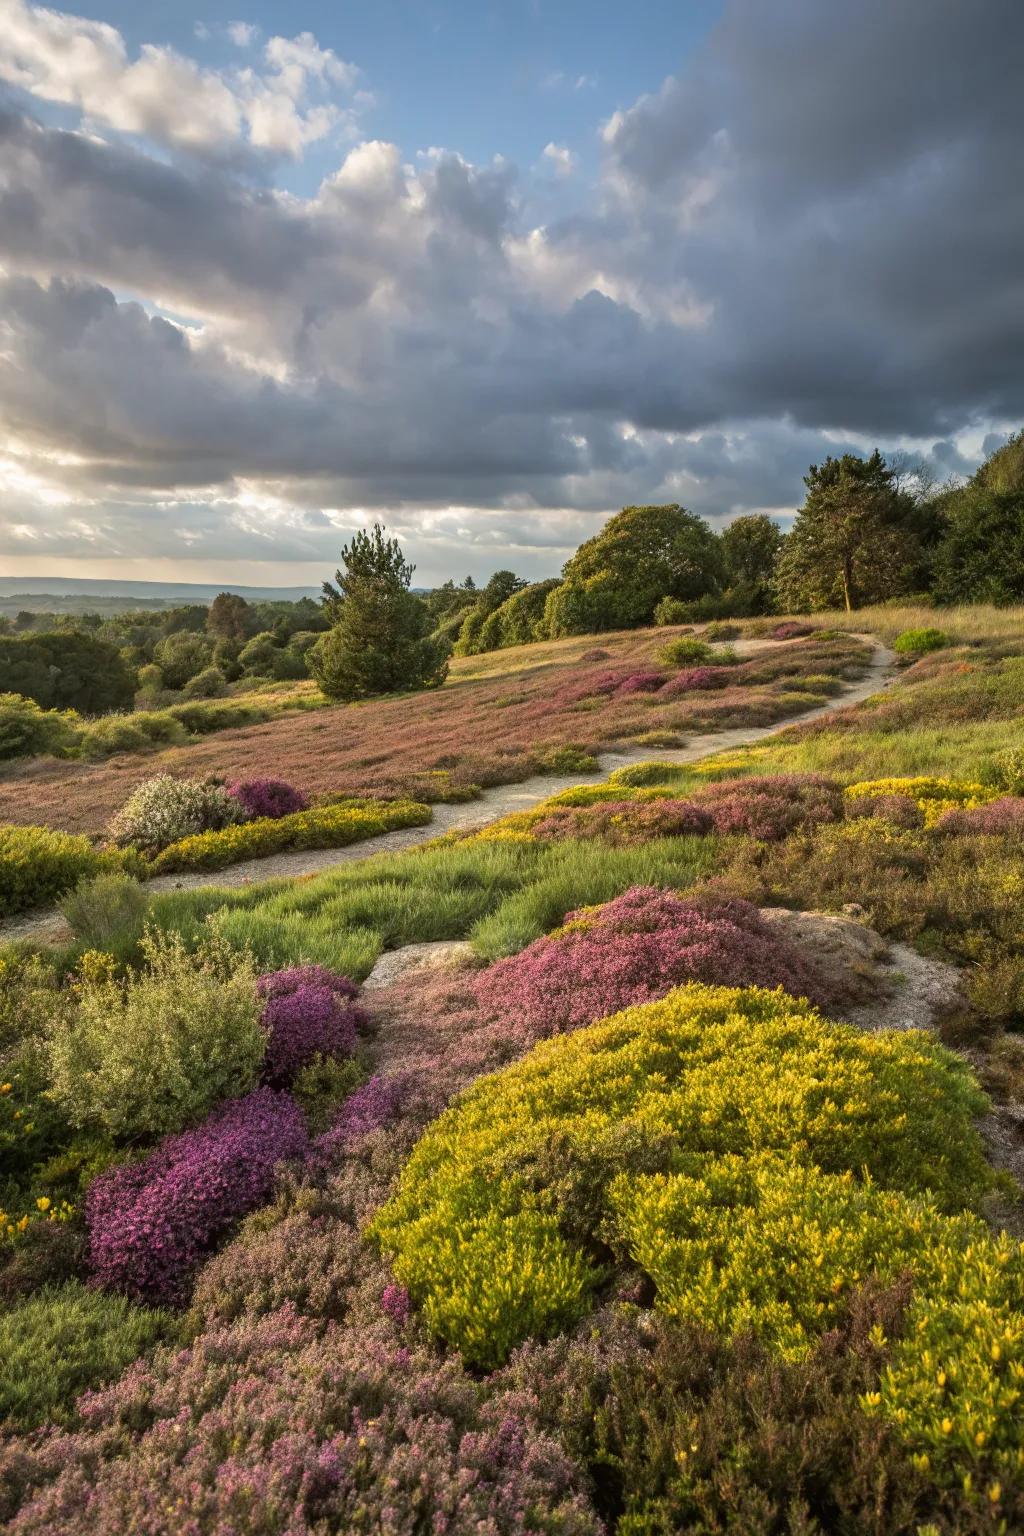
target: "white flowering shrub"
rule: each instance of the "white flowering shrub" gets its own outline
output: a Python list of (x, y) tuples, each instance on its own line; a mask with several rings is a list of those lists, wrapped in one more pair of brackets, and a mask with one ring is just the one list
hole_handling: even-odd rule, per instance
[(145, 781), (137, 787), (109, 825), (109, 836), (120, 846), (131, 846), (146, 852), (155, 853), (185, 837), (221, 829), (247, 819), (244, 809), (222, 786), (210, 781), (174, 777), (164, 774)]

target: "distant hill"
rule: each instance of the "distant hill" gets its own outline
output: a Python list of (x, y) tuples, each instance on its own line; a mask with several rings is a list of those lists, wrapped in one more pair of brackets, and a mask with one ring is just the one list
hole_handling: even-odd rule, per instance
[(136, 606), (142, 599), (147, 607), (152, 600), (161, 606), (208, 602), (224, 590), (236, 593), (252, 601), (283, 600), (295, 601), (303, 597), (320, 597), (320, 588), (315, 586), (289, 587), (269, 587), (247, 586), (226, 582), (192, 584), (106, 579), (85, 579), (50, 577), (0, 577), (0, 598), (5, 604), (15, 599), (25, 597), (24, 607), (37, 611), (48, 606), (45, 598), (86, 598), (131, 599), (129, 606)]

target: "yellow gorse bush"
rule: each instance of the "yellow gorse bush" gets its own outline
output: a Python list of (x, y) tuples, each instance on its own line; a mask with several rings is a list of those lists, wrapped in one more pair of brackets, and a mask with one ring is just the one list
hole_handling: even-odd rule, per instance
[(851, 799), (903, 796), (912, 799), (924, 815), (925, 827), (930, 827), (946, 812), (953, 809), (971, 809), (999, 797), (1001, 790), (971, 782), (923, 776), (908, 778), (890, 778), (858, 782), (847, 787), (844, 794)]
[(213, 831), (188, 836), (169, 845), (154, 859), (151, 868), (158, 872), (197, 869), (220, 869), (238, 861), (293, 849), (342, 847), (394, 829), (430, 823), (432, 812), (430, 806), (409, 800), (383, 801), (360, 799), (309, 809), (278, 818), (259, 818)]

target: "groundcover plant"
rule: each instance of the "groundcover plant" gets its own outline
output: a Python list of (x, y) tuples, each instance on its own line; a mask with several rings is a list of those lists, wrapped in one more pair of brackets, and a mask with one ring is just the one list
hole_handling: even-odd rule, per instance
[[(324, 1536), (330, 1531), (666, 1536), (671, 1532), (1009, 1533), (1024, 1523), (1024, 1277), (1011, 1124), (1024, 1088), (1021, 765), (1014, 737), (1022, 649), (1004, 634), (962, 636), (944, 620), (950, 643), (915, 660), (886, 693), (846, 713), (698, 763), (643, 762), (470, 834), (299, 880), (127, 900), (123, 875), (101, 874), (90, 948), (6, 951), (0, 976), (0, 1288), (5, 1304), (0, 1344), (18, 1379), (1, 1397), (0, 1512), (12, 1530)], [(843, 1021), (848, 977), (761, 909), (780, 905), (856, 918), (960, 969), (961, 1005), (941, 1029), (862, 1031)], [(629, 709), (649, 707), (664, 631), (621, 661)], [(382, 954), (438, 940), (459, 948), (409, 953), (432, 963), (360, 987)], [(257, 809), (300, 816), (276, 785), (258, 784)], [(617, 685), (578, 717), (620, 708)], [(706, 702), (730, 693), (699, 679), (689, 696)], [(611, 636), (593, 674), (619, 671)]]

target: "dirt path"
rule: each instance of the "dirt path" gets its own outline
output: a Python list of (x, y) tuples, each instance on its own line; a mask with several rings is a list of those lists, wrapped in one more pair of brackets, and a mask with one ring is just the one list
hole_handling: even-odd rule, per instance
[[(597, 778), (633, 763), (653, 760), (683, 765), (726, 750), (757, 743), (794, 725), (813, 721), (863, 701), (891, 684), (895, 675), (895, 655), (872, 635), (855, 635), (874, 649), (866, 675), (824, 704), (768, 727), (743, 727), (693, 736), (684, 747), (661, 749), (638, 748), (602, 755), (598, 771), (565, 775), (535, 775), (521, 782), (487, 789), (473, 802), (435, 805), (430, 824), (394, 831), (343, 848), (299, 851), (241, 862), (219, 872), (182, 873), (158, 876), (146, 883), (151, 893), (205, 887), (233, 887), (282, 878), (297, 878), (380, 853), (403, 851), (451, 831), (473, 831), (511, 813), (528, 809), (567, 788), (594, 783)], [(28, 940), (40, 943), (67, 943), (71, 933), (61, 915), (53, 910), (26, 913), (0, 923), (0, 944)], [(735, 649), (764, 649), (765, 642), (740, 642)]]

